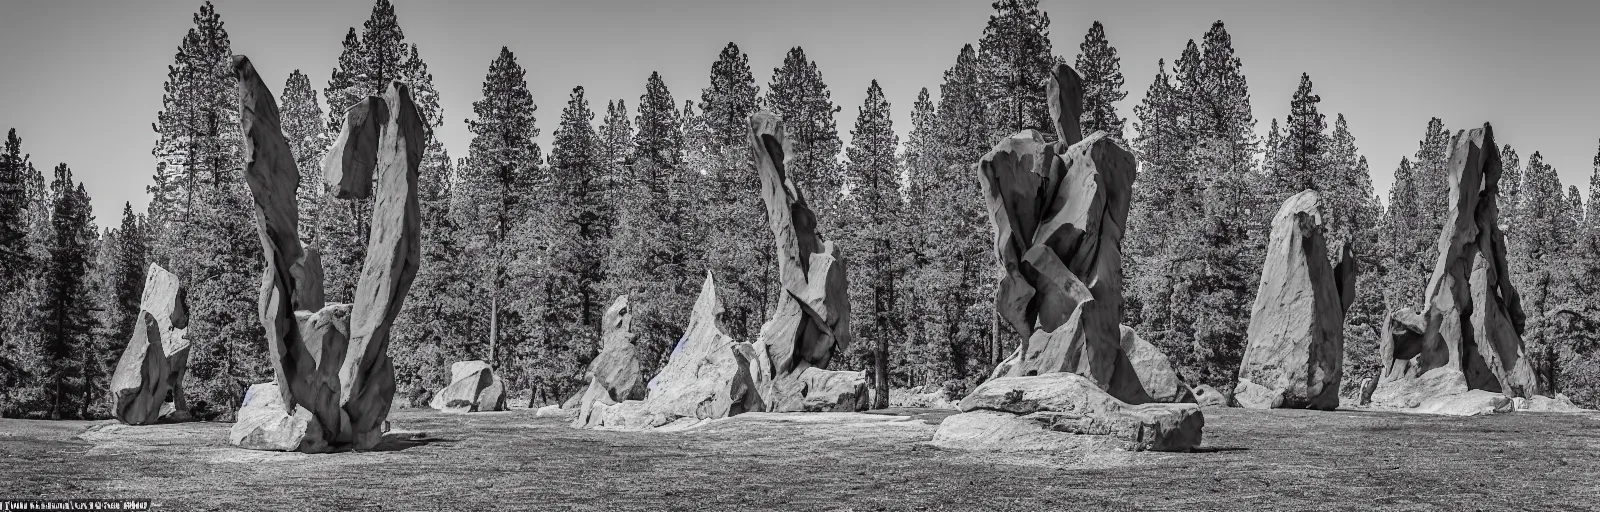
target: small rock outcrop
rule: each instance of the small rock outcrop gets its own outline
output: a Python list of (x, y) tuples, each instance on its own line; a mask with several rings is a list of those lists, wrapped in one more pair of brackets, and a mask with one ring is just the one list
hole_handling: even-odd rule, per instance
[(430, 406), (441, 411), (457, 413), (503, 411), (508, 410), (506, 391), (502, 382), (495, 374), (488, 363), (480, 360), (455, 362), (451, 367), (451, 382), (432, 397)]
[(648, 394), (643, 400), (611, 400), (601, 396), (575, 421), (575, 425), (623, 428), (640, 428), (657, 427), (684, 419), (697, 421), (723, 418), (749, 412), (761, 412), (766, 410), (756, 385), (753, 365), (758, 359), (754, 345), (735, 341), (727, 335), (723, 323), (724, 308), (718, 298), (714, 278), (708, 273), (692, 311), (687, 329), (671, 353), (667, 365), (647, 384)]
[(1237, 403), (1242, 407), (1260, 409), (1276, 408), (1337, 409), (1340, 403), (1344, 349), (1343, 333), (1345, 313), (1354, 300), (1355, 260), (1348, 245), (1342, 243), (1332, 262), (1324, 236), (1319, 193), (1308, 189), (1289, 198), (1275, 215), (1257, 296), (1252, 309), (1245, 350), (1234, 390)]
[(867, 401), (865, 372), (846, 372), (826, 370), (836, 354), (846, 349), (851, 341), (849, 300), (845, 257), (834, 243), (823, 239), (816, 227), (816, 219), (800, 189), (787, 174), (787, 160), (793, 141), (787, 136), (780, 116), (762, 111), (750, 117), (750, 144), (761, 183), (761, 193), (775, 240), (780, 291), (773, 317), (763, 325), (755, 347), (758, 358), (754, 372), (762, 398), (770, 412), (813, 411), (853, 411), (865, 409)]
[[(392, 81), (380, 96), (371, 96), (351, 107), (339, 137), (323, 162), (323, 172), (336, 198), (373, 200), (370, 234), (353, 304), (323, 304), (322, 269), (315, 249), (301, 247), (296, 196), (300, 174), (280, 127), (279, 106), (247, 57), (235, 56), (232, 63), (239, 87), (244, 175), (254, 200), (265, 265), (258, 312), (265, 330), (275, 387), (256, 387), (251, 420), (235, 422), (230, 438), (240, 447), (311, 452), (349, 448), (368, 449), (378, 444), (396, 391), (393, 366), (387, 353), (390, 330), (419, 266), (421, 218), (417, 195), (418, 170), (422, 155), (426, 123), (415, 107), (407, 84)], [(250, 442), (254, 439), (284, 440), (299, 438), (299, 444)], [(255, 396), (264, 392), (277, 392), (276, 401)]]
[(587, 425), (592, 404), (599, 400), (611, 403), (643, 399), (648, 391), (631, 330), (632, 318), (628, 295), (622, 295), (604, 312), (602, 323), (603, 346), (599, 354), (593, 359), (589, 372), (590, 383), (579, 403), (580, 411), (574, 426)]
[(997, 367), (992, 377), (960, 402), (962, 413), (943, 420), (932, 442), (945, 447), (997, 451), (1102, 449), (1185, 451), (1200, 445), (1204, 419), (1198, 404), (1157, 404), (1146, 387), (1147, 382), (1168, 398), (1184, 394), (1170, 367), (1152, 346), (1139, 354), (1148, 375), (1140, 375), (1129, 353), (1146, 349), (1120, 325), (1123, 310), (1121, 244), (1137, 169), (1133, 156), (1102, 131), (1083, 137), (1078, 122), (1083, 93), (1077, 73), (1064, 64), (1055, 66), (1049, 86), (1050, 109), (1061, 141), (1047, 144), (1040, 133), (1029, 129), (1001, 142), (976, 166), (994, 229), (995, 251), (1005, 270), (996, 292), (996, 312), (1024, 338), (1016, 353)]
[[(1510, 397), (1527, 398), (1544, 393), (1532, 369), (1521, 338), (1526, 323), (1519, 296), (1510, 281), (1506, 263), (1505, 240), (1498, 224), (1498, 197), (1502, 163), (1491, 125), (1485, 123), (1483, 127), (1455, 134), (1449, 160), (1449, 207), (1438, 245), (1440, 256), (1428, 285), (1420, 312), (1407, 308), (1389, 314), (1380, 339), (1383, 370), (1372, 396), (1373, 406), (1438, 411), (1437, 403), (1457, 401), (1445, 397), (1480, 390)], [(1470, 410), (1500, 410), (1504, 404), (1492, 404)]]
[(1168, 403), (1195, 402), (1194, 394), (1175, 369), (1167, 355), (1157, 347), (1138, 336), (1133, 328), (1122, 324), (1120, 346), (1130, 362), (1142, 386), (1154, 402)]
[[(153, 262), (148, 268), (133, 336), (118, 362), (110, 384), (113, 418), (131, 425), (151, 424), (164, 417), (168, 421), (187, 419), (188, 410), (182, 389), (189, 353), (189, 343), (185, 336), (188, 319), (185, 291), (177, 276)], [(162, 412), (169, 394), (172, 398), (170, 415)]]

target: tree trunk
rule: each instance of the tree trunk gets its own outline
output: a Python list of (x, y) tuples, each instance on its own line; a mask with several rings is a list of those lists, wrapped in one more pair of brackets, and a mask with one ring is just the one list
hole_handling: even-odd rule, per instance
[(498, 297), (498, 293), (491, 296), (490, 325), (488, 356), (487, 361), (491, 368), (494, 368), (495, 354), (498, 338), (498, 314), (499, 310)]

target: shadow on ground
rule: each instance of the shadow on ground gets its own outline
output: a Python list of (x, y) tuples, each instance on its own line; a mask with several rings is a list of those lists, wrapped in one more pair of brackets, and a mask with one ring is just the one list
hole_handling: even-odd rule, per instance
[(978, 454), (932, 448), (927, 443), (946, 411), (902, 410), (889, 415), (825, 416), (750, 414), (675, 433), (573, 430), (560, 418), (536, 418), (532, 411), (459, 415), (405, 409), (390, 416), (394, 428), (377, 450), (317, 455), (246, 451), (226, 444), (228, 423), (196, 423), (135, 427), (97, 422), (0, 420), (0, 498), (40, 497), (148, 498), (170, 510), (1353, 510), (1596, 510), (1600, 495), (1600, 416), (1520, 413), (1473, 419), (1359, 411), (1257, 411), (1207, 408), (1204, 448), (1194, 453), (1095, 453), (1066, 456)]

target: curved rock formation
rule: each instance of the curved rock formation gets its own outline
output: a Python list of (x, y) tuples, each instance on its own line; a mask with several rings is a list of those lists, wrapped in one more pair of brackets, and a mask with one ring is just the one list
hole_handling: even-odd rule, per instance
[(1241, 363), (1234, 399), (1245, 408), (1304, 408), (1330, 410), (1339, 407), (1343, 365), (1343, 333), (1345, 313), (1354, 299), (1355, 261), (1347, 244), (1336, 253), (1337, 263), (1331, 263), (1323, 232), (1319, 193), (1308, 189), (1289, 198), (1274, 217), (1265, 263), (1248, 330), (1248, 344)]
[(441, 411), (454, 413), (504, 411), (508, 409), (506, 405), (506, 391), (502, 381), (497, 377), (488, 363), (480, 360), (454, 362), (451, 367), (451, 382), (432, 397), (430, 406)]
[[(249, 430), (276, 429), (303, 433), (297, 448), (280, 441), (268, 449), (316, 451), (349, 447), (364, 449), (377, 445), (395, 392), (393, 368), (387, 352), (389, 331), (417, 270), (420, 252), (420, 215), (416, 190), (425, 126), (404, 82), (392, 82), (381, 97), (368, 97), (351, 109), (337, 143), (324, 160), (324, 170), (338, 198), (375, 198), (367, 253), (352, 305), (322, 305), (322, 270), (315, 252), (303, 249), (298, 238), (296, 193), (300, 174), (281, 131), (278, 106), (247, 57), (234, 56), (233, 67), (239, 81), (245, 177), (255, 201), (257, 223), (266, 262), (258, 309), (266, 334), (278, 400), (252, 399), (240, 412), (273, 419), (235, 423), (233, 439), (286, 438), (271, 432)], [(299, 424), (315, 420), (317, 429)]]
[(755, 348), (759, 358), (755, 379), (770, 412), (811, 411), (849, 411), (865, 409), (867, 398), (865, 372), (840, 372), (826, 370), (835, 353), (845, 350), (851, 341), (845, 259), (833, 242), (824, 240), (816, 228), (816, 220), (802, 193), (786, 173), (787, 149), (793, 142), (786, 136), (780, 116), (764, 111), (750, 116), (752, 154), (762, 183), (761, 191), (777, 250), (777, 263), (781, 289), (774, 317), (764, 324)]
[(185, 337), (188, 320), (185, 289), (176, 276), (153, 262), (148, 268), (133, 336), (114, 370), (110, 386), (113, 418), (128, 424), (141, 425), (153, 423), (162, 418), (161, 411), (168, 395), (172, 396), (173, 411), (165, 420), (186, 420), (188, 413), (182, 388), (189, 352), (189, 343)]
[(590, 383), (580, 401), (580, 411), (573, 426), (587, 425), (593, 402), (600, 400), (609, 403), (643, 399), (648, 391), (631, 330), (632, 319), (628, 295), (620, 295), (602, 316), (603, 348), (593, 360), (589, 371)]
[[(942, 446), (988, 450), (1057, 450), (1102, 447), (1142, 450), (1185, 451), (1199, 445), (1204, 419), (1197, 404), (1155, 404), (1125, 347), (1121, 320), (1123, 304), (1120, 247), (1137, 167), (1132, 156), (1101, 131), (1082, 138), (1077, 122), (1082, 100), (1078, 74), (1065, 64), (1056, 66), (1049, 89), (1051, 112), (1062, 140), (1047, 144), (1040, 133), (1028, 129), (999, 143), (977, 166), (995, 235), (995, 251), (1005, 270), (996, 293), (996, 312), (1025, 338), (1016, 353), (996, 368), (992, 378), (961, 402), (964, 413), (946, 418), (933, 440)], [(1165, 396), (1184, 394), (1171, 383), (1151, 378), (1149, 383)], [(1159, 372), (1150, 353), (1140, 355), (1152, 378)], [(1129, 347), (1140, 349), (1135, 335)]]
[[(1519, 297), (1508, 278), (1504, 237), (1498, 226), (1498, 199), (1501, 164), (1491, 125), (1485, 122), (1484, 127), (1455, 135), (1450, 156), (1449, 212), (1439, 239), (1439, 259), (1426, 291), (1420, 314), (1408, 308), (1390, 314), (1381, 340), (1384, 369), (1372, 397), (1373, 405), (1441, 412), (1432, 402), (1461, 402), (1451, 396), (1478, 390), (1525, 398), (1544, 393), (1523, 350), (1524, 317)], [(1470, 410), (1505, 409), (1497, 403), (1465, 408)]]

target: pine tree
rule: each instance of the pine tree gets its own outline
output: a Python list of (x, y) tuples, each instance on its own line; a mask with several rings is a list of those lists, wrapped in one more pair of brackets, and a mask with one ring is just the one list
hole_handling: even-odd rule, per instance
[[(467, 158), (461, 166), (462, 183), (453, 212), (462, 234), (468, 259), (477, 276), (473, 296), (488, 302), (479, 320), (486, 331), (464, 338), (446, 339), (442, 351), (450, 360), (485, 359), (498, 368), (511, 360), (498, 348), (507, 336), (504, 317), (513, 294), (509, 288), (516, 254), (512, 239), (516, 224), (532, 217), (536, 207), (535, 189), (541, 182), (541, 152), (535, 140), (539, 133), (535, 116), (536, 109), (525, 81), (525, 72), (508, 48), (502, 47), (489, 69), (482, 86), (483, 99), (472, 104), (477, 119), (468, 120), (468, 128), (474, 134)], [(473, 340), (484, 339), (485, 346), (479, 346)]]
[(567, 335), (572, 350), (586, 360), (598, 351), (601, 314), (610, 301), (603, 294), (604, 269), (601, 264), (609, 242), (606, 237), (604, 168), (599, 148), (600, 142), (591, 123), (594, 117), (581, 87), (575, 87), (561, 116), (560, 124), (555, 133), (550, 160), (550, 215), (553, 223), (546, 242), (552, 247), (548, 281), (553, 294), (547, 305), (547, 329), (559, 329)]
[(1291, 102), (1291, 110), (1286, 122), (1286, 132), (1273, 170), (1276, 187), (1274, 202), (1279, 204), (1288, 197), (1303, 190), (1316, 189), (1324, 180), (1319, 179), (1324, 172), (1322, 163), (1327, 144), (1325, 117), (1317, 110), (1316, 104), (1321, 101), (1320, 97), (1311, 93), (1312, 83), (1307, 74), (1302, 74), (1299, 84)]
[[(604, 161), (603, 186), (608, 195), (604, 201), (607, 209), (604, 213), (605, 235), (608, 239), (612, 237), (618, 222), (618, 203), (622, 201), (631, 168), (629, 164), (633, 150), (633, 136), (627, 108), (624, 100), (615, 100), (608, 102), (606, 114), (597, 133), (599, 145), (600, 158)], [(607, 296), (615, 294), (609, 285), (604, 288)]]
[(675, 103), (659, 73), (652, 73), (647, 81), (644, 94), (640, 97), (635, 120), (638, 130), (629, 159), (630, 171), (618, 191), (618, 220), (604, 269), (614, 294), (629, 294), (635, 340), (646, 375), (667, 362), (668, 354), (686, 327), (697, 279), (703, 276), (702, 246), (696, 234), (694, 212), (698, 202), (696, 187), (698, 174), (682, 164), (683, 143), (682, 120)]
[(1255, 292), (1268, 229), (1261, 179), (1252, 164), (1256, 151), (1248, 88), (1226, 28), (1220, 22), (1213, 24), (1200, 45), (1189, 40), (1169, 76), (1164, 61), (1142, 104), (1134, 109), (1139, 136), (1132, 142), (1141, 159), (1141, 174), (1125, 240), (1124, 273), (1129, 276), (1126, 321), (1144, 337), (1173, 357), (1187, 380), (1222, 386), (1231, 384), (1244, 346), (1244, 326)]
[(52, 206), (51, 217), (52, 236), (41, 301), (36, 309), (37, 319), (46, 366), (43, 370), (49, 402), (46, 418), (80, 417), (87, 408), (92, 375), (82, 358), (92, 344), (91, 331), (95, 323), (91, 313), (93, 291), (88, 278), (92, 269), (94, 241), (97, 235), (88, 196), (81, 183), (75, 183), (70, 169), (63, 163), (56, 167), (51, 189)]
[[(12, 297), (20, 288), (30, 264), (27, 243), (27, 208), (26, 169), (30, 164), (27, 156), (21, 152), (21, 140), (14, 129), (9, 129), (3, 151), (0, 155), (0, 297)], [(6, 335), (0, 330), (0, 336)]]
[(110, 337), (123, 343), (131, 339), (141, 306), (142, 293), (148, 265), (148, 240), (144, 219), (133, 211), (130, 203), (125, 203), (121, 224), (112, 232), (114, 236), (108, 238), (116, 243), (111, 249), (110, 268), (103, 269), (109, 277), (106, 281), (109, 303), (104, 309), (106, 321), (102, 324), (110, 330)]
[(991, 5), (996, 12), (990, 16), (979, 43), (980, 83), (989, 118), (990, 141), (1010, 136), (1023, 129), (1035, 129), (1047, 134), (1053, 134), (1054, 129), (1049, 117), (1046, 90), (1053, 58), (1049, 31), (1049, 16), (1038, 9), (1039, 0), (997, 0)]
[(263, 380), (270, 372), (261, 355), (266, 349), (264, 336), (253, 306), (257, 302), (261, 271), (258, 237), (253, 222), (253, 207), (241, 173), (239, 102), (230, 63), (232, 52), (223, 22), (209, 2), (194, 17), (195, 25), (184, 38), (169, 73), (156, 128), (159, 136), (154, 153), (158, 161), (149, 214), (152, 234), (151, 260), (173, 271), (189, 288), (190, 323), (187, 334), (191, 341), (189, 401), (199, 416), (228, 418), (241, 400), (247, 385)]
[(1109, 133), (1118, 140), (1122, 139), (1124, 119), (1118, 116), (1114, 103), (1123, 100), (1128, 94), (1122, 90), (1124, 79), (1120, 70), (1120, 59), (1115, 48), (1110, 45), (1106, 38), (1103, 25), (1098, 21), (1094, 21), (1080, 46), (1081, 53), (1077, 56), (1074, 68), (1082, 77), (1084, 110), (1081, 121), (1085, 131), (1103, 130)]
[(1548, 390), (1556, 381), (1555, 361), (1558, 353), (1558, 332), (1548, 320), (1550, 314), (1560, 308), (1563, 301), (1562, 272), (1569, 262), (1567, 258), (1572, 231), (1571, 206), (1555, 169), (1544, 161), (1541, 153), (1535, 152), (1528, 159), (1523, 176), (1521, 196), (1518, 207), (1519, 234), (1509, 242), (1508, 259), (1512, 280), (1521, 297), (1521, 304), (1528, 320), (1523, 335), (1535, 372)]
[(0, 367), (0, 414), (9, 417), (41, 417), (48, 407), (46, 375), (41, 371), (47, 367), (35, 307), (43, 301), (51, 245), (55, 239), (51, 221), (52, 199), (42, 173), (29, 162), (25, 154), (20, 153), (20, 139), (19, 149), (12, 157), (13, 170), (22, 174), (19, 181), (24, 207), (22, 223), (26, 231), (21, 247), (26, 251), (20, 261), (9, 261), (23, 270), (15, 293), (0, 297), (0, 306), (6, 315), (0, 321)]
[(753, 340), (776, 294), (775, 248), (760, 194), (760, 179), (751, 169), (748, 117), (760, 108), (758, 89), (748, 64), (748, 58), (732, 43), (728, 43), (711, 67), (710, 86), (702, 90), (698, 114), (685, 113), (686, 120), (693, 123), (685, 133), (689, 143), (687, 159), (705, 176), (705, 186), (701, 187), (702, 221), (708, 268), (727, 289), (722, 289), (728, 334), (735, 339)]
[(299, 221), (299, 233), (303, 243), (315, 244), (319, 205), (324, 201), (321, 161), (328, 143), (322, 112), (308, 78), (297, 69), (292, 72), (287, 81), (284, 89), (280, 114), (283, 134), (288, 141), (301, 177), (295, 198), (300, 210)]
[(900, 339), (904, 331), (904, 320), (896, 315), (904, 277), (903, 240), (895, 228), (902, 212), (896, 152), (899, 142), (890, 118), (890, 105), (877, 81), (872, 80), (852, 134), (852, 141), (847, 151), (846, 182), (849, 192), (843, 209), (849, 213), (841, 219), (840, 240), (849, 259), (852, 323), (857, 339), (872, 340), (870, 357), (877, 408), (887, 408), (891, 377), (889, 339)]
[(787, 161), (785, 171), (805, 193), (809, 204), (817, 215), (820, 228), (826, 232), (833, 223), (833, 215), (829, 214), (831, 206), (840, 193), (843, 178), (837, 160), (842, 146), (834, 117), (841, 109), (833, 104), (830, 91), (824, 82), (815, 62), (808, 60), (802, 48), (794, 47), (789, 50), (781, 67), (775, 68), (767, 90), (765, 104), (785, 121), (785, 135), (792, 138), (792, 146), (785, 155)]

